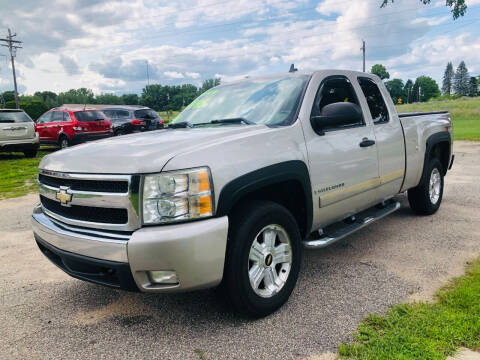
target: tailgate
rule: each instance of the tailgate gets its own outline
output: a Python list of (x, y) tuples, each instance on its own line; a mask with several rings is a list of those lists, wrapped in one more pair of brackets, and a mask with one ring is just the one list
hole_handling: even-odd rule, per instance
[(0, 123), (0, 141), (16, 140), (23, 139), (29, 139), (35, 137), (35, 133), (34, 126), (33, 122), (16, 123), (12, 122), (13, 123)]

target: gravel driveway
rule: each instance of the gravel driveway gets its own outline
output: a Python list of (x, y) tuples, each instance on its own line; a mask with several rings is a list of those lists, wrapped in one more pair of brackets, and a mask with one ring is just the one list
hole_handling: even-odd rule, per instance
[(434, 291), (449, 278), (462, 273), (466, 261), (480, 254), (480, 143), (457, 142), (455, 146), (456, 160), (453, 171), (447, 176), (443, 204), (438, 213), (430, 217), (417, 217), (412, 214), (405, 197), (401, 196), (402, 208), (388, 217), (356, 233), (328, 249), (305, 253), (303, 267), (298, 284), (290, 300), (280, 311), (262, 320), (247, 320), (230, 313), (212, 290), (177, 295), (149, 295), (121, 292), (72, 279), (59, 270), (41, 255), (34, 242), (30, 227), (30, 214), (37, 196), (0, 201), (0, 359), (40, 358), (101, 359), (135, 358), (140, 359), (281, 359), (317, 358), (316, 355), (335, 350), (339, 342), (348, 340), (360, 320), (369, 313), (385, 311), (392, 304), (412, 299), (429, 299)]

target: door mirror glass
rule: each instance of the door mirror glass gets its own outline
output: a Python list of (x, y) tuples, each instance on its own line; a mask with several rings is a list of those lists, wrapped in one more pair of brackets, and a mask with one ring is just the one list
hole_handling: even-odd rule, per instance
[(363, 115), (360, 106), (356, 104), (348, 102), (336, 102), (324, 106), (321, 111), (319, 116), (312, 116), (311, 120), (312, 126), (315, 132), (320, 135), (324, 135), (325, 131), (336, 130), (363, 125)]

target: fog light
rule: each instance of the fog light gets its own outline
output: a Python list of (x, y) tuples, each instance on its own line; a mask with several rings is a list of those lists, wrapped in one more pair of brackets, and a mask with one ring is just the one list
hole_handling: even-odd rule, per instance
[(149, 271), (148, 274), (151, 282), (155, 284), (178, 284), (178, 280), (175, 271)]

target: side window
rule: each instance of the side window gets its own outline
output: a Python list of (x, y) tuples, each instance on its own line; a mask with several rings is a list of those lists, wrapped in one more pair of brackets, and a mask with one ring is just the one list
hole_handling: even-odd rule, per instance
[[(322, 111), (325, 106), (335, 103), (342, 103), (346, 102), (354, 104), (359, 107), (359, 103), (354, 89), (349, 79), (343, 76), (336, 76), (325, 79), (320, 86), (316, 96), (311, 115), (312, 117), (319, 116), (324, 116)], [(351, 122), (343, 122), (336, 125), (327, 125), (329, 126), (323, 129), (328, 131), (365, 125), (362, 116), (361, 119), (352, 118)]]
[(68, 122), (72, 121), (71, 120), (71, 118), (68, 112), (63, 112), (63, 121)]
[(125, 110), (117, 110), (116, 112), (116, 116), (119, 118), (128, 118), (129, 116), (129, 112)]
[(389, 116), (388, 109), (380, 90), (377, 85), (372, 79), (368, 78), (359, 78), (358, 80), (363, 93), (367, 101), (373, 122), (375, 124), (387, 123), (389, 120)]
[(37, 120), (37, 123), (46, 123), (50, 122), (52, 112), (48, 112), (44, 114)]
[(54, 111), (52, 117), (52, 122), (62, 122), (63, 120), (63, 111)]
[(116, 118), (115, 111), (116, 110), (103, 110), (103, 113), (108, 117), (112, 119)]

